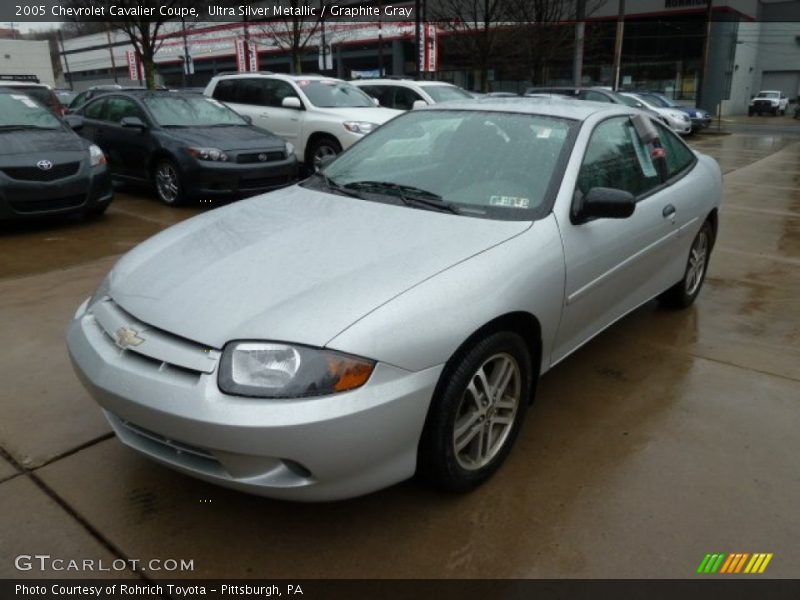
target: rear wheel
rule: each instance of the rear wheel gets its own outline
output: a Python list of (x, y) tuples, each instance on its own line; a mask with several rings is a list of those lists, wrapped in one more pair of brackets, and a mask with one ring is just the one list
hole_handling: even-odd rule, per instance
[(167, 205), (174, 206), (181, 204), (185, 199), (185, 195), (182, 183), (180, 172), (176, 164), (170, 159), (163, 158), (158, 160), (153, 169), (153, 184), (158, 198)]
[(705, 279), (709, 259), (714, 239), (713, 229), (710, 223), (706, 221), (695, 238), (691, 246), (683, 279), (659, 296), (659, 301), (665, 306), (672, 308), (681, 309), (690, 306), (699, 294)]
[(472, 489), (486, 480), (499, 468), (509, 453), (521, 426), (530, 395), (533, 375), (530, 354), (523, 339), (515, 333), (503, 331), (488, 335), (455, 359), (456, 363), (447, 367), (431, 405), (420, 443), (418, 457), (418, 473), (434, 486), (449, 491), (460, 492)]

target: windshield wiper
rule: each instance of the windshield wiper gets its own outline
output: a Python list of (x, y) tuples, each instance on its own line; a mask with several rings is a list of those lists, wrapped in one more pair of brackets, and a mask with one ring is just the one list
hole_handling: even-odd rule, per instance
[(33, 129), (34, 130), (56, 130), (60, 128), (56, 127), (47, 127), (34, 125), (10, 124), (8, 125), (0, 125), (0, 131), (12, 131)]
[(322, 179), (329, 191), (342, 195), (360, 199), (364, 197), (356, 191), (347, 189), (331, 179), (321, 171), (317, 171), (315, 175)]
[(356, 181), (343, 186), (346, 188), (355, 189), (362, 189), (379, 193), (389, 191), (391, 196), (397, 197), (407, 205), (410, 206), (423, 207), (444, 212), (448, 212), (454, 214), (461, 214), (461, 210), (451, 203), (444, 201), (440, 195), (420, 188), (391, 182), (373, 181)]

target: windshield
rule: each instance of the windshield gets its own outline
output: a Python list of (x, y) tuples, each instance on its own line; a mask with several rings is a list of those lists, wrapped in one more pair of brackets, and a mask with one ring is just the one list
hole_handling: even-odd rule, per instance
[(297, 84), (313, 105), (322, 108), (351, 107), (374, 107), (375, 105), (370, 96), (351, 84), (336, 80), (308, 80), (302, 79), (297, 81)]
[(436, 103), (454, 100), (472, 99), (474, 97), (460, 88), (455, 86), (433, 85), (424, 85), (420, 86), (431, 96)]
[(779, 98), (780, 94), (779, 92), (760, 92), (757, 97), (762, 98)]
[(2, 93), (0, 97), (0, 128), (14, 128), (18, 127), (31, 128), (60, 129), (62, 126), (61, 121), (48, 110), (29, 96), (19, 93)]
[(328, 185), (347, 190), (357, 190), (365, 200), (391, 201), (393, 193), (407, 191), (410, 195), (447, 204), (463, 215), (514, 220), (533, 220), (549, 211), (548, 191), (554, 178), (560, 176), (559, 158), (568, 149), (567, 139), (575, 121), (543, 116), (487, 111), (431, 110), (412, 111), (385, 124), (342, 155), (324, 170)]
[(228, 125), (247, 125), (246, 121), (233, 111), (218, 101), (211, 98), (196, 96), (153, 95), (144, 98), (144, 103), (149, 110), (154, 120), (161, 126), (196, 127)]

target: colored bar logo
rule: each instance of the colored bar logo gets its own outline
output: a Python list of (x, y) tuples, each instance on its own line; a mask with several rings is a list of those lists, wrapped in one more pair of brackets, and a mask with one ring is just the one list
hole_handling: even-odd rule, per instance
[(697, 574), (762, 574), (773, 557), (773, 553), (733, 553), (729, 554), (723, 553), (715, 553), (711, 554), (706, 554), (697, 569)]

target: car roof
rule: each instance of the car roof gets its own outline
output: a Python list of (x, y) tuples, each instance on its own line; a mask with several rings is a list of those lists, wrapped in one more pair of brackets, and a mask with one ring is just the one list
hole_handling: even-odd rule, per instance
[(377, 85), (420, 86), (440, 86), (455, 87), (454, 84), (447, 82), (440, 81), (416, 80), (411, 79), (367, 78), (362, 79), (352, 80), (349, 83), (368, 85)]
[(636, 109), (624, 105), (564, 98), (529, 98), (523, 97), (509, 98), (485, 97), (483, 98), (453, 101), (431, 105), (417, 110), (464, 110), (502, 112), (510, 112), (583, 121), (598, 113), (607, 113), (610, 117), (615, 114), (624, 115), (634, 115), (638, 113)]
[(339, 78), (316, 74), (304, 74), (296, 75), (281, 73), (259, 72), (245, 72), (241, 73), (220, 74), (214, 77), (214, 79), (228, 79), (249, 78), (260, 77), (280, 79), (290, 81), (313, 80), (329, 80), (344, 81)]

